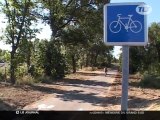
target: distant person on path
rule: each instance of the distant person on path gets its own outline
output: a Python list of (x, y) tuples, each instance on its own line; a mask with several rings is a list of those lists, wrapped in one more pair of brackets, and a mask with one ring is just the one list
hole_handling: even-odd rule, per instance
[(107, 68), (107, 67), (104, 68), (105, 76), (106, 76), (108, 71)]

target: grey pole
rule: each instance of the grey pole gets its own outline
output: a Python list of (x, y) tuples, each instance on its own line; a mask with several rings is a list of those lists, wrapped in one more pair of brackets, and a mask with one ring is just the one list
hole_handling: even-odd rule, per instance
[(128, 85), (129, 71), (129, 46), (125, 45), (127, 46), (122, 46), (122, 90), (121, 105), (121, 111), (127, 111), (128, 105)]

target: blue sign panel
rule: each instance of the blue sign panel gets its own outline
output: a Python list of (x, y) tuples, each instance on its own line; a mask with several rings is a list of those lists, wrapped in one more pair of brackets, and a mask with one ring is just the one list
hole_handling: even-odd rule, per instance
[(144, 3), (115, 3), (111, 4), (108, 4), (104, 6), (104, 42), (108, 45), (126, 45), (135, 46), (146, 45), (148, 37), (147, 39), (148, 34), (147, 27), (146, 15), (142, 14), (141, 13), (145, 10), (143, 7)]

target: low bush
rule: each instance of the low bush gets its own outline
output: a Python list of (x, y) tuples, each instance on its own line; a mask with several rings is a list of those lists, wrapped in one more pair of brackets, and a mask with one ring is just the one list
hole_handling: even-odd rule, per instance
[(4, 81), (5, 79), (5, 75), (0, 72), (0, 81)]
[(16, 84), (21, 85), (31, 85), (37, 82), (37, 80), (36, 80), (30, 75), (26, 75), (17, 79)]
[(38, 77), (37, 80), (38, 82), (45, 83), (52, 83), (53, 82), (53, 78), (52, 78), (48, 76), (40, 76), (42, 77)]
[(98, 69), (97, 67), (86, 67), (81, 70), (88, 71), (94, 71)]
[(0, 81), (4, 80), (3, 79), (3, 76), (1, 72), (0, 73)]
[(140, 84), (140, 86), (144, 87), (153, 88), (160, 89), (160, 76), (158, 75), (144, 74), (144, 75), (142, 79), (139, 84)]

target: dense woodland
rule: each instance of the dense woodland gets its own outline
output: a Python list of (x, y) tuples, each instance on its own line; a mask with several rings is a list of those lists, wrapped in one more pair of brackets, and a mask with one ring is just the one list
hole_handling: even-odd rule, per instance
[[(1, 50), (1, 60), (8, 63), (8, 67), (7, 71), (10, 76), (11, 83), (15, 84), (17, 79), (25, 76), (29, 72), (33, 78), (34, 77), (46, 76), (54, 79), (64, 77), (68, 73), (72, 72), (75, 73), (77, 69), (90, 66), (93, 67), (101, 67), (105, 64), (110, 65), (113, 57), (111, 53), (112, 53), (113, 47), (109, 47), (104, 45), (103, 40), (103, 4), (110, 1), (95, 1), (67, 0), (69, 1), (63, 0), (61, 1), (59, 0), (5, 0), (1, 4), (1, 11), (6, 17), (6, 21), (7, 25), (4, 31), (4, 35), (0, 37), (3, 41), (12, 46), (11, 52)], [(51, 40), (44, 39), (44, 40), (36, 38), (36, 33), (41, 31), (39, 29), (35, 29), (36, 23), (41, 23), (49, 25), (52, 31)]]
[[(23, 80), (24, 78), (31, 79), (37, 81), (43, 81), (49, 79), (56, 80), (54, 79), (63, 78), (67, 74), (72, 72), (75, 73), (79, 69), (86, 67), (93, 67), (102, 68), (107, 65), (109, 68), (112, 62), (119, 62), (121, 66), (121, 57), (117, 61), (112, 54), (113, 52), (113, 46), (106, 46), (103, 41), (103, 6), (111, 1), (109, 0), (2, 0), (0, 3), (0, 9), (1, 13), (5, 14), (5, 21), (7, 25), (5, 30), (3, 30), (3, 36), (1, 36), (1, 40), (7, 44), (10, 44), (12, 48), (11, 51), (0, 50), (0, 58), (1, 62), (7, 63), (4, 69), (1, 66), (0, 79), (2, 80), (6, 79), (9, 75), (9, 81), (13, 84)], [(149, 42), (147, 46), (141, 47), (130, 47), (130, 73), (135, 73), (139, 72), (145, 76), (153, 76), (158, 79), (160, 72), (160, 23), (152, 23), (149, 27)], [(48, 24), (52, 31), (51, 39), (42, 39), (36, 38), (36, 33), (40, 33), (41, 29), (36, 29), (37, 23), (44, 24)]]

